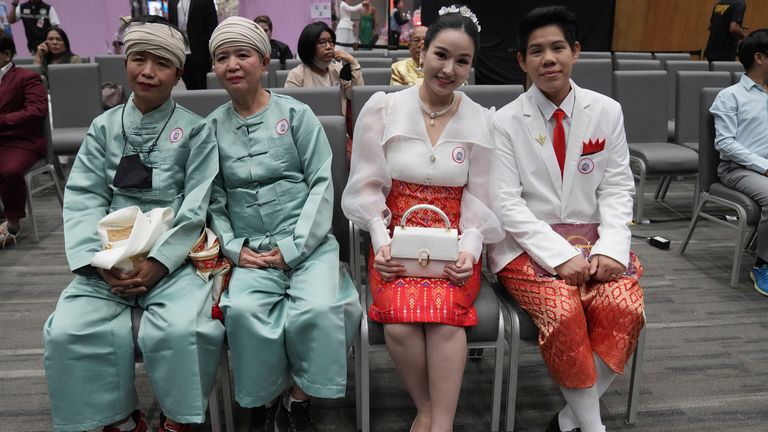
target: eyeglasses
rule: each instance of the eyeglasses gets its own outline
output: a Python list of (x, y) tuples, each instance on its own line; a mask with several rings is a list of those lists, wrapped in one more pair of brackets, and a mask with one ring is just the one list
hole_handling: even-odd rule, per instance
[(335, 46), (335, 41), (331, 39), (320, 39), (319, 41), (318, 39), (317, 45), (323, 47), (327, 45), (334, 46)]

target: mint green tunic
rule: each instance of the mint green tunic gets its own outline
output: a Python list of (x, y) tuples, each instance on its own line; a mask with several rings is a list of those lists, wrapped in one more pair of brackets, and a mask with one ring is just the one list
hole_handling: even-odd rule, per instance
[[(81, 431), (101, 427), (127, 417), (138, 405), (134, 382), (134, 349), (130, 309), (135, 305), (143, 308), (138, 341), (157, 398), (165, 415), (181, 423), (202, 423), (221, 354), (224, 330), (220, 322), (211, 319), (210, 285), (198, 277), (186, 257), (204, 226), (212, 183), (218, 171), (218, 157), (214, 135), (201, 118), (180, 106), (173, 111), (174, 101), (170, 101), (143, 116), (130, 99), (123, 118), (129, 142), (125, 154), (131, 154), (132, 145), (144, 153), (158, 135), (157, 148), (148, 159), (154, 164), (152, 190), (118, 189), (112, 185), (115, 172), (122, 155), (121, 106), (111, 109), (94, 120), (79, 151), (66, 185), (63, 214), (66, 252), (70, 267), (77, 275), (62, 294), (55, 310), (44, 325), (44, 361), (54, 426), (56, 431)], [(158, 207), (172, 207), (175, 213), (174, 226), (159, 239), (149, 254), (167, 267), (170, 273), (143, 296), (124, 299), (111, 293), (109, 285), (88, 265), (91, 259), (102, 247), (96, 231), (97, 222), (110, 212), (133, 204), (145, 211)]]
[(339, 246), (330, 231), (333, 208), (333, 187), (331, 181), (331, 149), (321, 125), (308, 106), (287, 96), (272, 94), (264, 110), (245, 119), (234, 112), (231, 102), (221, 106), (207, 118), (217, 137), (221, 170), (214, 184), (210, 206), (211, 226), (221, 240), (226, 255), (237, 264), (242, 246), (260, 252), (279, 248), (290, 270), (286, 271), (272, 268), (259, 269), (236, 267), (222, 301), (234, 371), (236, 400), (244, 407), (260, 406), (270, 401), (293, 382), (311, 396), (326, 398), (343, 398), (346, 388), (347, 350), (357, 335), (361, 314), (358, 295), (347, 273), (339, 266)]

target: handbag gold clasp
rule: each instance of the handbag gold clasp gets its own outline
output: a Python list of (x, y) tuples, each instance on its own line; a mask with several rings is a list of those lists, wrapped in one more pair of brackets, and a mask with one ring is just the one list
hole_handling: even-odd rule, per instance
[(429, 264), (430, 260), (429, 251), (424, 249), (419, 252), (418, 263), (419, 265), (423, 267), (427, 267)]

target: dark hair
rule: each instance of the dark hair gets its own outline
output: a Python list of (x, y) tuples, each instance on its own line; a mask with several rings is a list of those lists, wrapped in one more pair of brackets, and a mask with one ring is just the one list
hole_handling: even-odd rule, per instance
[(530, 35), (537, 29), (551, 25), (559, 27), (571, 49), (574, 50), (577, 39), (577, 25), (576, 16), (564, 6), (548, 6), (536, 8), (525, 15), (519, 25), (517, 38), (518, 52), (525, 60)]
[(267, 15), (259, 15), (261, 16), (257, 16), (254, 20), (254, 22), (267, 24), (270, 31), (274, 30), (273, 29), (273, 25), (271, 20), (269, 16)]
[(754, 56), (758, 53), (762, 53), (768, 56), (768, 28), (756, 30), (750, 33), (745, 39), (741, 41), (738, 47), (738, 57), (747, 72), (754, 64)]
[(313, 63), (317, 43), (322, 33), (327, 32), (329, 33), (334, 44), (336, 40), (336, 34), (325, 22), (315, 22), (314, 23), (308, 24), (302, 31), (298, 40), (298, 54), (303, 63), (309, 65)]
[(188, 46), (188, 40), (185, 34), (175, 25), (174, 25), (162, 16), (144, 14), (146, 15), (140, 15), (133, 18), (129, 21), (121, 26), (120, 31), (122, 34), (129, 25), (137, 23), (144, 23), (163, 24), (168, 26), (177, 31), (181, 34), (184, 41), (185, 46)]
[[(61, 55), (62, 58), (66, 59), (65, 63), (68, 63), (75, 54), (71, 50), (69, 39), (66, 33), (63, 29), (56, 27), (51, 27), (46, 34), (46, 40), (47, 36), (50, 32), (55, 32), (59, 35), (63, 42), (65, 46), (65, 51)], [(46, 57), (49, 62), (51, 58), (50, 50)]]
[(16, 49), (14, 41), (10, 35), (0, 31), (0, 52), (9, 51), (11, 52), (11, 57), (16, 56)]
[[(426, 52), (429, 46), (438, 33), (447, 29), (452, 29), (462, 31), (468, 35), (472, 41), (475, 49), (475, 56), (479, 47), (479, 31), (477, 25), (468, 17), (463, 16), (459, 13), (446, 13), (438, 17), (428, 28), (425, 37), (423, 50)], [(461, 5), (453, 5), (457, 7), (461, 7)]]

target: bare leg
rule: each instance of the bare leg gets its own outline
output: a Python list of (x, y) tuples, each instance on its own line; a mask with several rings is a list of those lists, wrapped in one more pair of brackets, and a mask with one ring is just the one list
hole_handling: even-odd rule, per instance
[(432, 397), (432, 411), (430, 432), (452, 432), (453, 424), (466, 363), (467, 351), (466, 333), (465, 328), (438, 324), (426, 324), (425, 328), (427, 347), (427, 356), (429, 383), (429, 390)]
[(296, 385), (291, 386), (290, 396), (294, 399), (299, 400), (306, 400), (310, 399), (309, 395), (308, 395), (300, 388)]
[(424, 326), (420, 324), (384, 324), (384, 331), (387, 348), (394, 362), (399, 375), (405, 387), (417, 407), (417, 417), (414, 424), (413, 432), (426, 432), (430, 430), (431, 410), (429, 379), (427, 368), (427, 357), (425, 333)]

